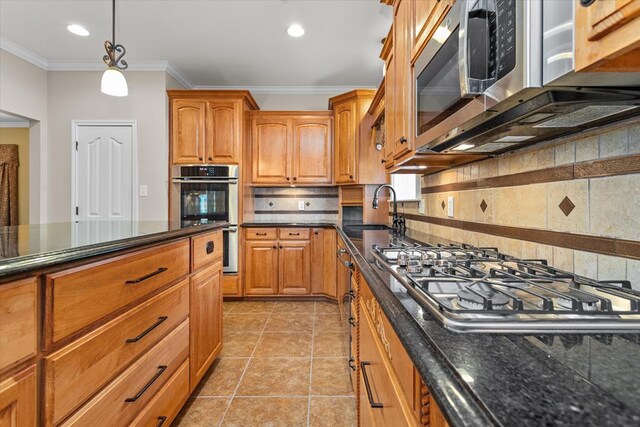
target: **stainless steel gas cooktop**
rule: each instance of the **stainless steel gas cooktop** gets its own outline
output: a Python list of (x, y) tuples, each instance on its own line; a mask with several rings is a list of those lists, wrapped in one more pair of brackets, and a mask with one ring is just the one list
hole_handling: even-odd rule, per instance
[(439, 246), (403, 244), (386, 247), (374, 246), (371, 252), (379, 268), (387, 271), (404, 286), (413, 297), (448, 328), (461, 332), (522, 333), (627, 333), (640, 331), (640, 291), (633, 290), (629, 281), (597, 281), (554, 268), (542, 259), (520, 259), (500, 253), (496, 248), (481, 248), (464, 245)]

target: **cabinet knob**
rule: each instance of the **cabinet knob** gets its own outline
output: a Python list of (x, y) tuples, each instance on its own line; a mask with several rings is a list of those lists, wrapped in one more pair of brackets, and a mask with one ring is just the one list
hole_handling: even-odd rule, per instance
[(282, 249), (284, 247), (280, 245), (279, 248)]
[(587, 7), (594, 3), (596, 1), (594, 0), (580, 0), (580, 2), (581, 6), (586, 7)]
[(208, 158), (209, 161), (212, 161), (213, 159), (210, 155)]
[(317, 231), (315, 231), (314, 234), (317, 235), (320, 233)]
[(349, 175), (349, 178), (352, 179), (354, 178), (353, 175)]
[(382, 164), (385, 164), (386, 162), (385, 158), (384, 160), (383, 158), (381, 161)]
[(399, 141), (401, 145), (402, 144), (403, 144), (407, 142), (407, 139), (405, 137), (401, 137)]
[(272, 247), (273, 249), (277, 249), (276, 245), (273, 245)]
[(290, 177), (286, 177), (286, 180), (289, 181), (290, 179)]
[(202, 161), (203, 159), (203, 157), (199, 157), (199, 160)]
[(293, 177), (293, 180), (296, 181), (297, 179), (297, 177)]

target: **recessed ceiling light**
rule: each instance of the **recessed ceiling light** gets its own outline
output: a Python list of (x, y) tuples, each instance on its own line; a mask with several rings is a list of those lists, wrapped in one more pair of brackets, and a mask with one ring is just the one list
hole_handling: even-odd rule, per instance
[(76, 35), (84, 37), (89, 36), (89, 31), (82, 26), (77, 24), (72, 24), (67, 26), (68, 31)]
[(473, 144), (467, 144), (463, 143), (453, 148), (453, 150), (458, 151), (464, 151), (474, 147), (476, 146)]
[(304, 35), (305, 34), (305, 30), (304, 29), (301, 25), (297, 24), (293, 24), (287, 29), (287, 33), (292, 37), (300, 37)]

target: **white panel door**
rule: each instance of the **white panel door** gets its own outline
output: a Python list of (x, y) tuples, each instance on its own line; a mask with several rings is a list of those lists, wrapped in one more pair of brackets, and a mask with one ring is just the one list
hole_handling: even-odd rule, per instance
[(76, 132), (77, 147), (76, 160), (76, 186), (77, 220), (82, 221), (115, 220), (133, 220), (133, 128), (129, 126), (93, 126), (79, 125)]

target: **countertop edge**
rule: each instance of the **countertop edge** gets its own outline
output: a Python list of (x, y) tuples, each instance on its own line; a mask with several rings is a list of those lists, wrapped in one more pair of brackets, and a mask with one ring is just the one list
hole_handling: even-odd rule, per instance
[(229, 226), (226, 222), (218, 222), (166, 231), (111, 241), (73, 248), (46, 252), (41, 254), (29, 255), (17, 258), (0, 261), (0, 280), (9, 279), (13, 276), (26, 274), (30, 272), (66, 263), (103, 255), (147, 245), (176, 239), (219, 229)]
[[(451, 426), (475, 426), (500, 425), (469, 389), (465, 387), (461, 379), (454, 373), (443, 355), (439, 353), (435, 345), (409, 314), (401, 303), (394, 297), (363, 256), (340, 227), (336, 225), (336, 230), (346, 243), (347, 248), (361, 272), (383, 311), (389, 320), (395, 332), (402, 343), (413, 341), (411, 346), (404, 346), (408, 354), (440, 406), (444, 409), (445, 417)], [(415, 334), (424, 337), (424, 341), (415, 342)], [(442, 376), (448, 380), (446, 384), (442, 384)]]

